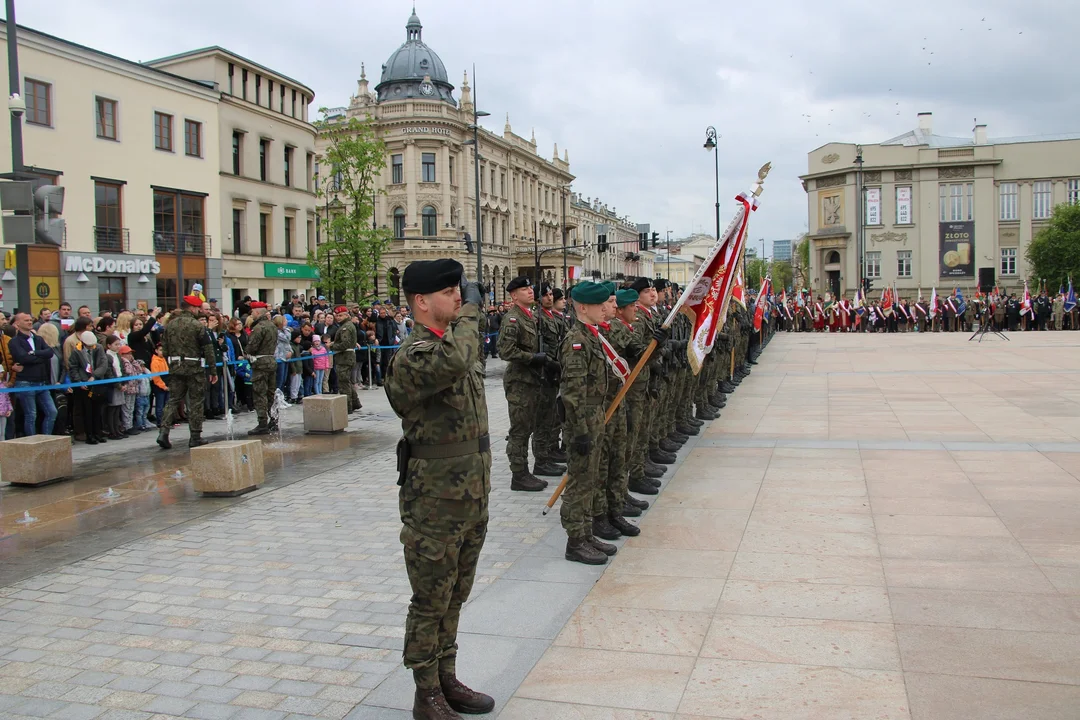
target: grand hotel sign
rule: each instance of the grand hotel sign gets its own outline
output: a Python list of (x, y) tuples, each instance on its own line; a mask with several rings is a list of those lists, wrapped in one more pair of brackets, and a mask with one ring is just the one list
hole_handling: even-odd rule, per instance
[(430, 134), (448, 136), (452, 136), (452, 131), (448, 128), (429, 126), (414, 126), (410, 127), (404, 127), (400, 129), (401, 134)]

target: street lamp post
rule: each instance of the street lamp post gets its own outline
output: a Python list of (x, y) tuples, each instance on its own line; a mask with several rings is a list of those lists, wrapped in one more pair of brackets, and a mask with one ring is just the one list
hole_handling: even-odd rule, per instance
[(667, 275), (667, 278), (670, 282), (671, 278), (671, 270), (670, 266), (671, 260), (671, 255), (670, 236), (672, 231), (668, 230), (666, 232)]
[(474, 178), (477, 266), (476, 277), (482, 287), (484, 282), (483, 269), (483, 255), (482, 248), (483, 242), (481, 221), (480, 194), (480, 175), (479, 134), (479, 119), (491, 115), (489, 113), (478, 109), (476, 86), (476, 73), (474, 64), (473, 69), (473, 122), (469, 129), (473, 132), (472, 144), (474, 151)]
[(863, 172), (863, 161), (862, 145), (856, 145), (856, 158), (854, 163), (857, 167), (856, 182), (856, 195), (857, 199), (856, 214), (856, 250), (859, 267), (858, 272), (859, 286), (865, 292), (866, 283), (865, 266), (865, 239), (863, 227), (864, 198), (863, 194), (865, 190)]
[(720, 236), (720, 218), (719, 185), (718, 156), (717, 141), (723, 135), (718, 135), (714, 127), (710, 126), (706, 129), (707, 138), (704, 147), (707, 151), (714, 152), (714, 159), (715, 167), (714, 171), (715, 181), (715, 225), (716, 239), (719, 240)]

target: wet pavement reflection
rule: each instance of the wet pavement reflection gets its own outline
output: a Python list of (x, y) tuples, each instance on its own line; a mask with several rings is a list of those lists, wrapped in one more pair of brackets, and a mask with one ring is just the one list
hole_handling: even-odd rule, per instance
[[(255, 493), (234, 498), (204, 498), (194, 491), (187, 464), (189, 456), (185, 441), (169, 452), (155, 447), (125, 447), (117, 443), (117, 452), (75, 462), (75, 478), (35, 489), (0, 485), (0, 585), (6, 585), (59, 565), (85, 558), (123, 543), (238, 504), (260, 494), (342, 466), (357, 463), (373, 452), (384, 451), (396, 442), (400, 427), (394, 415), (377, 412), (361, 412), (344, 432), (333, 435), (304, 435), (301, 426), (286, 427), (282, 437), (263, 437), (266, 482)], [(222, 435), (207, 435), (211, 441), (227, 439)], [(35, 522), (19, 523), (28, 514)], [(103, 497), (111, 487), (115, 496)]]

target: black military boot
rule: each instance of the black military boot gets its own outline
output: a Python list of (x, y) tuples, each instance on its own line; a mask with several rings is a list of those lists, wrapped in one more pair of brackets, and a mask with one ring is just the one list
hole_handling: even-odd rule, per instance
[[(673, 455), (680, 449), (680, 446), (667, 437), (660, 440), (659, 445), (660, 450)], [(666, 464), (672, 464), (673, 461)]]
[(189, 448), (195, 448), (209, 444), (209, 441), (203, 439), (200, 432), (193, 431), (190, 433), (189, 444), (188, 442)]
[(657, 488), (643, 479), (631, 479), (628, 484), (628, 490), (635, 493), (649, 495), (654, 495), (658, 494)]
[(591, 537), (586, 540), (592, 545), (590, 546), (607, 556), (612, 556), (616, 554), (619, 548), (616, 545), (604, 542), (596, 537)]
[(440, 687), (427, 689), (417, 688), (414, 697), (414, 705), (412, 713), (413, 720), (461, 720), (461, 716), (450, 707)]
[(607, 556), (592, 545), (591, 538), (568, 538), (567, 544), (564, 556), (566, 560), (592, 565), (603, 565), (607, 563)]
[(677, 428), (668, 435), (668, 439), (677, 444), (681, 447), (683, 445), (689, 440), (689, 435), (681, 432)]
[(635, 508), (639, 510), (644, 510), (648, 509), (650, 505), (648, 501), (636, 498), (628, 495), (626, 501), (627, 505)]
[(267, 435), (270, 433), (270, 429), (268, 425), (265, 421), (260, 421), (255, 428), (247, 432), (247, 436), (256, 436)]
[(726, 380), (722, 383), (721, 388), (722, 392), (726, 394), (731, 393), (735, 391), (735, 386), (730, 380)]
[(173, 448), (169, 438), (170, 428), (163, 424), (159, 431), (159, 433), (156, 443), (163, 449), (167, 450)]
[(592, 518), (592, 532), (594, 536), (607, 540), (618, 540), (621, 536), (620, 532), (609, 522), (607, 515), (599, 515)]
[(534, 462), (533, 475), (560, 476), (567, 471), (567, 466), (557, 464), (548, 460)]
[(669, 465), (673, 464), (677, 461), (677, 457), (674, 453), (661, 449), (650, 451), (649, 458), (659, 465)]
[(268, 424), (269, 432), (275, 432), (279, 430), (279, 423), (278, 419), (270, 418)]
[(548, 458), (551, 461), (557, 463), (568, 463), (569, 458), (566, 452), (562, 449), (556, 448), (549, 453)]
[(707, 421), (711, 421), (716, 419), (720, 416), (712, 412), (706, 408), (702, 408), (697, 411), (697, 417), (702, 420)]
[(679, 433), (685, 436), (694, 436), (699, 435), (700, 432), (696, 426), (692, 426), (688, 424), (683, 424), (681, 425), (677, 425), (676, 430)]
[(613, 514), (610, 517), (610, 522), (613, 527), (624, 536), (633, 537), (639, 535), (641, 531), (637, 526), (630, 523), (621, 515)]
[(619, 515), (626, 517), (640, 517), (642, 513), (641, 509), (631, 504), (630, 504), (629, 499), (624, 505)]
[(536, 492), (541, 491), (547, 487), (548, 483), (536, 477), (525, 470), (524, 472), (514, 472), (512, 475), (511, 490), (515, 491)]
[(452, 674), (440, 674), (440, 685), (447, 704), (454, 710), (460, 713), (471, 714), (485, 714), (491, 712), (494, 708), (495, 702), (493, 698), (485, 694), (473, 690), (463, 684)]
[(644, 472), (644, 476), (649, 479), (661, 479), (665, 473), (664, 467), (650, 462), (645, 465)]
[(692, 416), (686, 419), (687, 425), (697, 428), (704, 426), (704, 422), (697, 419)]

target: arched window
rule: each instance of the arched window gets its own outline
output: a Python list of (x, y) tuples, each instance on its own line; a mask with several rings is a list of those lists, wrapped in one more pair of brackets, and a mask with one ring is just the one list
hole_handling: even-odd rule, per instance
[(395, 266), (389, 269), (387, 276), (387, 280), (390, 287), (390, 298), (395, 305), (400, 305), (400, 296), (399, 292), (400, 284), (400, 276), (399, 271)]
[(405, 236), (406, 216), (405, 210), (401, 207), (396, 207), (393, 213), (393, 230), (395, 238), (402, 238)]
[(840, 263), (840, 254), (836, 251), (831, 251), (828, 255), (826, 262), (826, 264)]
[(433, 237), (437, 236), (437, 213), (434, 207), (430, 206), (425, 206), (422, 211), (422, 235), (425, 237)]

